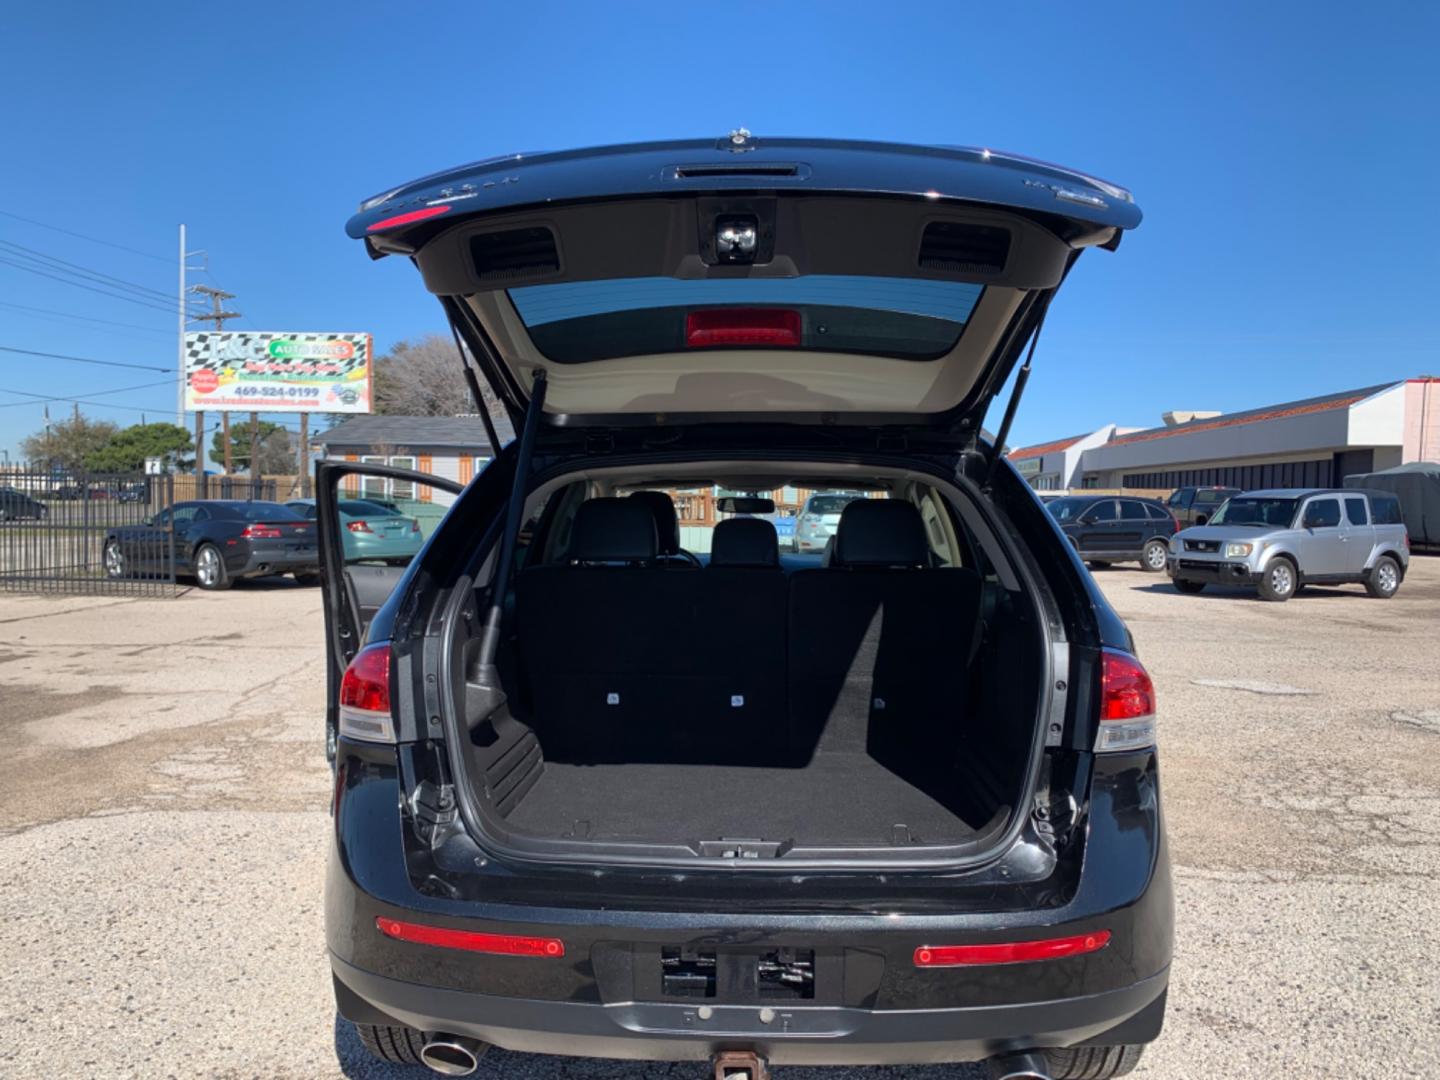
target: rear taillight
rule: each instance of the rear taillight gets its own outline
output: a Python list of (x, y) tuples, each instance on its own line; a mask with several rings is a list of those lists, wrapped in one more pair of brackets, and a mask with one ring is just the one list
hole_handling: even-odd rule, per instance
[(378, 221), (367, 226), (367, 232), (374, 232), (426, 220), (443, 214), (452, 209), (452, 203), (438, 206), (430, 206), (397, 215)]
[(280, 538), (282, 534), (280, 528), (272, 525), (253, 524), (246, 526), (241, 532), (239, 536), (250, 539), (275, 539)]
[(1031, 941), (941, 946), (921, 946), (915, 950), (913, 960), (916, 967), (944, 967), (1009, 964), (1062, 958), (1094, 952), (1106, 947), (1112, 934), (1104, 929), (1080, 935)]
[(418, 520), (412, 520), (410, 531), (413, 534), (419, 534), (421, 530), (419, 525)]
[(1135, 657), (1122, 651), (1106, 649), (1103, 653), (1099, 732), (1095, 748), (1097, 752), (1125, 752), (1155, 746), (1155, 694), (1153, 684), (1145, 669)]
[(346, 525), (347, 529), (354, 533), (373, 533), (373, 531), (365, 520), (350, 521)]
[(1409, 552), (1411, 549), (1411, 540), (1409, 536), (1407, 531), (1404, 535), (1403, 541), (1405, 549)]
[(351, 661), (342, 678), (339, 697), (339, 732), (343, 737), (372, 742), (395, 742), (395, 734), (391, 710), (390, 683), (391, 649), (388, 642), (366, 646)]
[(564, 958), (565, 950), (563, 941), (557, 938), (520, 936), (457, 930), (391, 919), (382, 916), (376, 918), (376, 926), (382, 933), (396, 940), (487, 954), (549, 958)]
[(738, 346), (796, 347), (801, 344), (801, 315), (797, 310), (770, 308), (730, 308), (693, 311), (686, 316), (686, 346), (693, 347)]

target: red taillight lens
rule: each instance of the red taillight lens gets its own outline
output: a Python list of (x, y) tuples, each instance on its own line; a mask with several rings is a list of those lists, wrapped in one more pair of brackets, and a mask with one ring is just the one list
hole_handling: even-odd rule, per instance
[(914, 951), (914, 962), (917, 967), (942, 967), (1010, 964), (1062, 958), (1094, 952), (1104, 948), (1112, 937), (1110, 931), (1098, 930), (1087, 934), (1035, 941), (945, 946), (921, 946)]
[(349, 521), (346, 526), (348, 530), (354, 533), (373, 533), (373, 531), (365, 520)]
[(272, 525), (261, 525), (249, 525), (244, 528), (240, 535), (250, 539), (273, 539), (280, 538), (282, 534), (280, 528)]
[(1103, 653), (1101, 721), (1124, 721), (1155, 714), (1155, 696), (1152, 681), (1138, 660), (1123, 652), (1107, 650)]
[(559, 958), (565, 955), (564, 943), (560, 939), (496, 934), (454, 930), (377, 917), (376, 926), (380, 931), (393, 939), (415, 943), (489, 954), (551, 958)]
[(355, 656), (343, 676), (340, 693), (340, 705), (348, 707), (374, 712), (390, 713), (389, 677), (391, 656), (389, 644), (377, 644), (365, 647)]
[(795, 310), (768, 308), (731, 308), (694, 311), (686, 315), (686, 346), (693, 347), (738, 346), (796, 347), (801, 344), (801, 315)]
[(1106, 649), (1103, 653), (1100, 721), (1095, 748), (1097, 752), (1121, 752), (1149, 748), (1155, 745), (1155, 722), (1156, 700), (1153, 684), (1147, 672), (1134, 656), (1117, 650)]
[(384, 219), (367, 226), (367, 232), (373, 232), (426, 220), (448, 212), (451, 208), (451, 203), (445, 205), (426, 207)]
[(411, 520), (411, 534), (419, 534), (421, 530), (419, 525), (418, 520)]

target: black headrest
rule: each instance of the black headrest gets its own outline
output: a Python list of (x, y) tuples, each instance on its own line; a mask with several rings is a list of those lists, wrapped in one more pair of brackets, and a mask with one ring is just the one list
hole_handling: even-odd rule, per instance
[(643, 503), (621, 498), (594, 498), (581, 503), (576, 514), (568, 559), (580, 562), (630, 562), (655, 560), (657, 553), (657, 541), (653, 516), (649, 508)]
[(848, 504), (842, 512), (836, 535), (833, 566), (855, 566), (920, 567), (929, 565), (929, 548), (919, 510), (910, 502), (899, 499), (858, 499)]
[(659, 555), (677, 555), (680, 550), (680, 534), (677, 513), (671, 496), (661, 491), (637, 491), (631, 493), (630, 498), (637, 500), (648, 507), (653, 516), (657, 537)]
[(769, 521), (760, 518), (740, 517), (720, 521), (713, 529), (710, 566), (775, 568), (779, 566), (778, 538), (775, 528)]

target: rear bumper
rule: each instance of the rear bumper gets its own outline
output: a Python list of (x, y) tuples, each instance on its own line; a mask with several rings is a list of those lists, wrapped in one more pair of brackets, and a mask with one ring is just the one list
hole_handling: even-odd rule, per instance
[(318, 554), (315, 550), (302, 553), (280, 552), (258, 552), (236, 558), (233, 562), (227, 560), (227, 570), (232, 577), (299, 572), (318, 572)]
[[(465, 1034), (517, 1051), (664, 1060), (702, 1060), (720, 1049), (755, 1049), (778, 1063), (873, 1064), (979, 1060), (1005, 1050), (1044, 1046), (1144, 1043), (1159, 1034), (1171, 955), (1173, 901), (1154, 754), (1116, 755), (1094, 763), (1085, 840), (1049, 870), (1038, 849), (1017, 842), (1011, 882), (1000, 886), (969, 880), (985, 871), (952, 875), (676, 873), (500, 863), (456, 835), (438, 848), (419, 840), (406, 814), (393, 751), (342, 741), (338, 758), (334, 831), (326, 884), (326, 930), (340, 1012), (353, 1021)], [(918, 946), (1064, 937), (1103, 929), (1113, 933), (1109, 944), (1095, 953), (1030, 963), (923, 969), (913, 963)], [(562, 958), (485, 955), (395, 940), (377, 930), (377, 916), (479, 933), (556, 937), (565, 943)], [(774, 949), (811, 952), (812, 994), (798, 998), (759, 983), (757, 960)], [(666, 985), (664, 955), (675, 948), (710, 951), (716, 977), (708, 999)]]
[(1169, 969), (1133, 985), (1102, 993), (1049, 1001), (979, 1007), (896, 1010), (830, 1007), (719, 1005), (702, 1012), (703, 1002), (679, 1003), (622, 1002), (610, 1004), (501, 997), (413, 984), (365, 972), (331, 955), (340, 1014), (361, 1023), (401, 1023), (425, 1031), (467, 1035), (512, 1051), (640, 1060), (703, 1061), (726, 1049), (751, 1049), (778, 1065), (880, 1065), (982, 1060), (1001, 1052), (1039, 1047), (1149, 1042), (1159, 1035), (1163, 1017)]

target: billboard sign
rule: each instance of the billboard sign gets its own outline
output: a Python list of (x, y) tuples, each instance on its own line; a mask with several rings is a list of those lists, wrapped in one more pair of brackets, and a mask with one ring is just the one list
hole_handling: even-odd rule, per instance
[(239, 331), (186, 332), (185, 342), (186, 409), (192, 411), (367, 413), (372, 412), (372, 336), (364, 333), (334, 333)]

